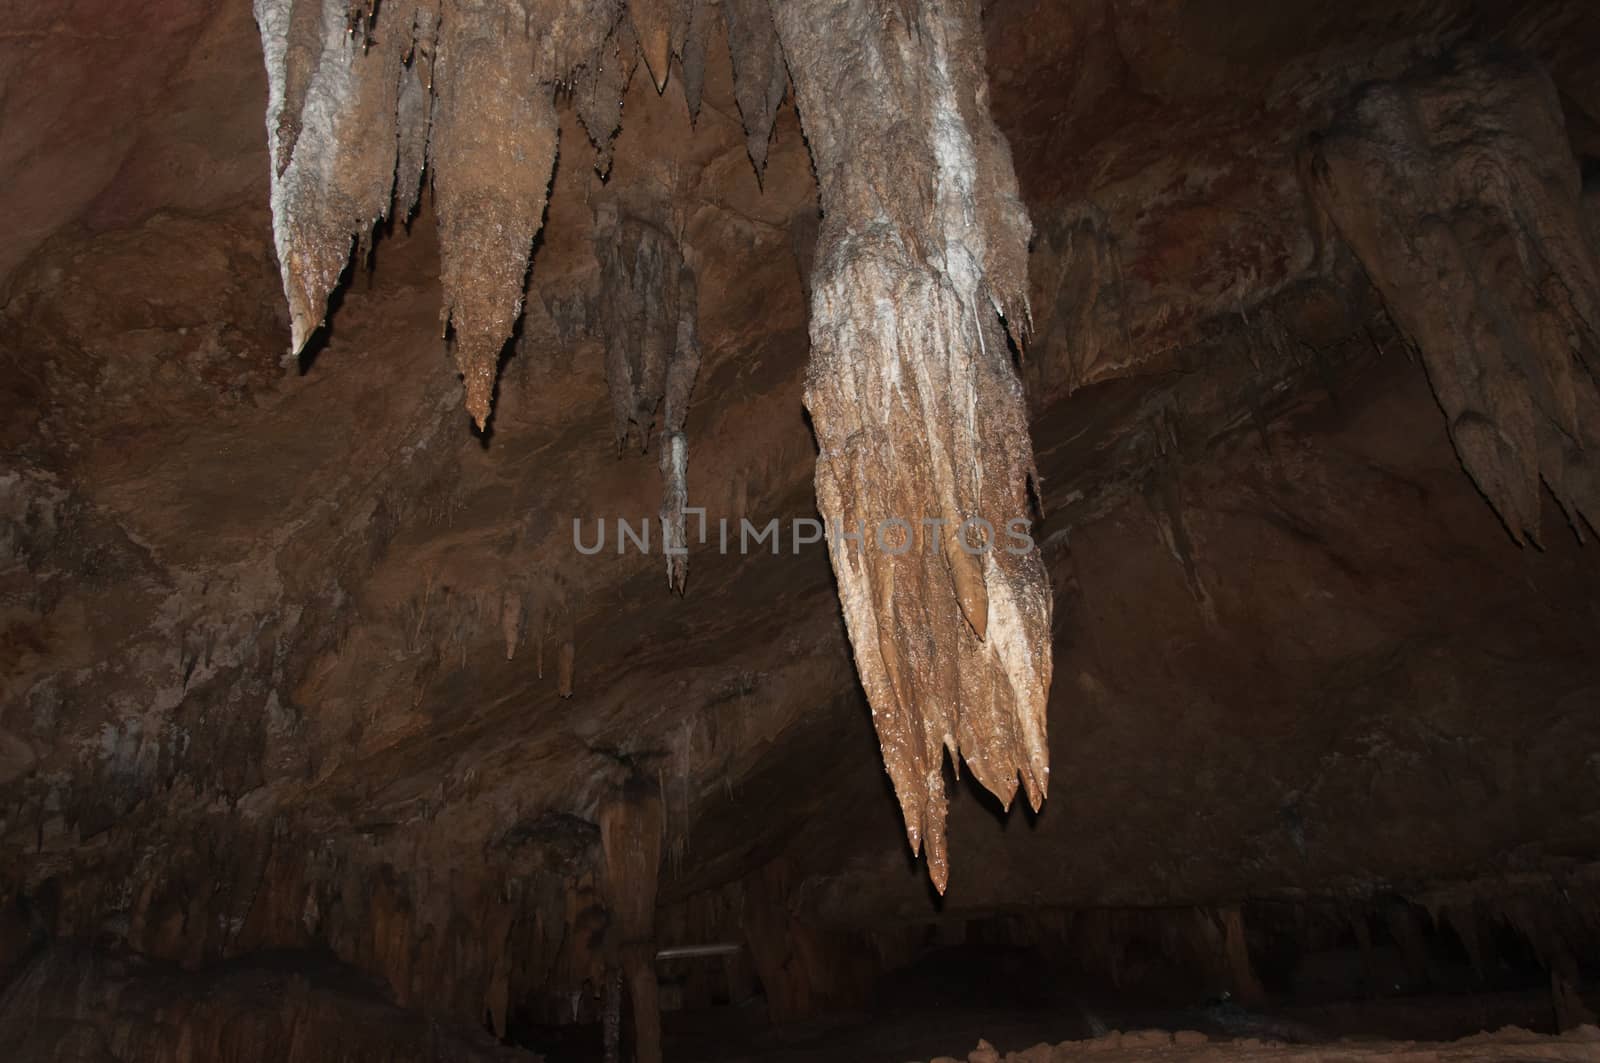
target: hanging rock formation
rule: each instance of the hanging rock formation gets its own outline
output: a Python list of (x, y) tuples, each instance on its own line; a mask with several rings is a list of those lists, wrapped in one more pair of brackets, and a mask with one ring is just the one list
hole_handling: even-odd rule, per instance
[(723, 7), (735, 75), (736, 98), (747, 137), (747, 149), (758, 174), (764, 173), (769, 144), (778, 108), (786, 93), (789, 79), (767, 0), (724, 0)]
[(385, 4), (381, 11), (341, 0), (259, 0), (255, 8), (269, 77), (268, 135), (273, 164), (272, 200), (275, 236), (292, 323), (291, 352), (299, 353), (326, 315), (327, 301), (348, 262), (351, 239), (366, 241), (393, 201), (406, 214), (414, 204), (424, 139), (439, 213), (444, 297), (443, 324), (454, 332), (455, 360), (465, 380), (467, 408), (481, 428), (489, 416), (499, 355), (520, 313), (532, 241), (540, 228), (559, 137), (553, 92), (586, 65), (596, 65), (619, 12), (612, 3), (551, 0), (451, 0), (441, 5), (411, 0)]
[(1467, 52), (1445, 67), (1365, 89), (1312, 152), (1312, 187), (1318, 201), (1363, 264), (1402, 330), (1420, 351), (1461, 461), (1517, 541), (1540, 538), (1540, 481), (1548, 486), (1575, 527), (1600, 525), (1600, 398), (1594, 374), (1600, 354), (1600, 267), (1584, 226), (1581, 173), (1566, 136), (1558, 93), (1545, 72), (1533, 64)]
[(637, 64), (639, 46), (630, 21), (620, 20), (606, 39), (597, 58), (586, 65), (574, 87), (574, 100), (576, 111), (596, 151), (595, 171), (604, 177), (610, 170), (614, 140), (620, 129), (622, 117), (622, 100)]
[(595, 249), (601, 268), (601, 330), (606, 346), (606, 369), (619, 451), (632, 441), (646, 452), (659, 413), (661, 422), (660, 463), (664, 484), (660, 516), (669, 588), (682, 593), (686, 578), (687, 441), (683, 425), (700, 364), (695, 279), (676, 237), (670, 204), (660, 195), (637, 197), (618, 194), (603, 201), (596, 211)]
[(388, 11), (381, 27), (361, 25), (361, 39), (357, 41), (346, 0), (261, 0), (254, 6), (269, 75), (267, 118), (275, 240), (291, 315), (292, 353), (298, 353), (324, 318), (328, 298), (348, 263), (353, 238), (367, 234), (387, 213), (395, 185), (398, 108), (405, 58), (412, 50), (413, 20)]
[(930, 875), (942, 891), (946, 880), (944, 751), (1009, 806), (1020, 778), (1037, 809), (1049, 785), (1045, 706), (1050, 679), (1050, 594), (1037, 550), (1005, 535), (1009, 523), (1028, 517), (1033, 460), (1021, 394), (1000, 318), (1019, 334), (1028, 323), (1026, 259), (1030, 223), (1018, 196), (1008, 148), (989, 116), (976, 4), (934, 1), (886, 8), (859, 0), (849, 3), (789, 3), (775, 9), (820, 187), (823, 213), (812, 281), (811, 352), (806, 398), (820, 444), (816, 483), (819, 507), (833, 528), (865, 534), (854, 544), (836, 533), (830, 546), (852, 645), (913, 850), (926, 843)]
[(441, 324), (454, 329), (456, 366), (465, 379), (467, 408), (480, 427), (487, 421), (501, 349), (519, 315), (532, 240), (542, 223), (546, 191), (555, 161), (558, 133), (551, 88), (534, 79), (540, 43), (528, 33), (527, 19), (545, 14), (495, 0), (459, 3), (444, 18), (436, 81), (438, 98), (430, 149), (439, 222), (445, 304)]
[[(1034, 462), (1007, 329), (1019, 343), (1028, 326), (1026, 258), (1031, 225), (1018, 196), (1009, 150), (989, 114), (977, 5), (966, 0), (928, 0), (883, 10), (862, 0), (836, 5), (733, 0), (721, 4), (750, 159), (761, 174), (777, 111), (793, 72), (825, 210), (812, 281), (812, 356), (807, 397), (821, 449), (816, 482), (820, 509), (834, 527), (866, 538), (830, 542), (847, 624), (914, 851), (926, 842), (931, 875), (942, 891), (946, 881), (944, 751), (1010, 806), (1020, 777), (1036, 809), (1048, 790), (1045, 701), (1050, 679), (1050, 596), (1040, 557), (1024, 534)], [(530, 246), (541, 224), (557, 143), (554, 86), (574, 85), (578, 112), (606, 172), (625, 90), (640, 52), (659, 91), (677, 55), (691, 114), (698, 112), (712, 12), (705, 0), (633, 0), (625, 18), (613, 3), (548, 0), (445, 0), (439, 9), (410, 0), (351, 15), (343, 0), (326, 0), (313, 27), (309, 0), (259, 0), (257, 10), (272, 87), (267, 124), (275, 160), (273, 214), (298, 351), (322, 317), (355, 236), (365, 238), (393, 201), (406, 213), (415, 199), (417, 147), (425, 129), (440, 230), (445, 308), (469, 410), (481, 428), (490, 413), (500, 350), (520, 314)], [(617, 193), (598, 206), (595, 238), (606, 302), (602, 323), (618, 441), (647, 442), (662, 405), (663, 530), (670, 588), (684, 590), (688, 451), (682, 425), (699, 363), (694, 280), (673, 231), (670, 193), (642, 206)]]

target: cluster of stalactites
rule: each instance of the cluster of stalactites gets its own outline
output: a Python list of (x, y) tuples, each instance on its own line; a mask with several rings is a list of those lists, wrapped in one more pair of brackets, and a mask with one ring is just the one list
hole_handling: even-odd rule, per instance
[(708, 43), (718, 18), (725, 14), (738, 96), (758, 172), (788, 81), (765, 0), (572, 0), (254, 0), (269, 80), (268, 123), (274, 233), (291, 319), (291, 353), (298, 354), (326, 317), (328, 303), (358, 242), (364, 250), (376, 225), (393, 214), (408, 217), (417, 204), (425, 169), (431, 176), (441, 244), (444, 327), (465, 383), (467, 408), (481, 428), (490, 414), (500, 354), (521, 312), (531, 249), (540, 226), (558, 147), (557, 91), (569, 90), (605, 173), (621, 118), (622, 99), (641, 55), (659, 90), (676, 61), (692, 116), (699, 111)]
[(600, 324), (606, 352), (606, 369), (618, 449), (634, 444), (647, 451), (659, 415), (660, 465), (664, 483), (660, 516), (669, 588), (683, 593), (687, 572), (687, 439), (683, 427), (701, 359), (697, 328), (696, 281), (675, 231), (672, 206), (664, 196), (635, 197), (612, 193), (600, 201), (595, 214), (595, 252), (600, 265)]
[[(944, 751), (1009, 804), (1021, 782), (1036, 809), (1048, 789), (1045, 702), (1050, 680), (1050, 590), (1039, 552), (993, 533), (956, 536), (966, 524), (1000, 530), (1028, 516), (1033, 460), (1022, 397), (1007, 345), (1026, 329), (1028, 217), (1020, 201), (1008, 147), (989, 114), (977, 0), (627, 0), (535, 0), (389, 0), (351, 12), (348, 0), (256, 0), (269, 73), (274, 223), (298, 349), (320, 322), (351, 248), (391, 207), (410, 210), (425, 152), (440, 224), (445, 309), (471, 412), (481, 425), (489, 413), (499, 352), (520, 310), (531, 243), (539, 227), (557, 146), (556, 87), (567, 87), (605, 173), (625, 91), (641, 56), (659, 90), (675, 58), (692, 117), (700, 107), (707, 41), (723, 23), (750, 157), (761, 174), (775, 117), (792, 75), (825, 212), (811, 277), (813, 351), (805, 394), (820, 446), (816, 478), (819, 507), (829, 522), (874, 529), (905, 520), (917, 541), (907, 550), (835, 541), (832, 557), (853, 648), (914, 851), (926, 846), (931, 876), (942, 891), (946, 881)], [(687, 449), (681, 425), (700, 356), (694, 334), (694, 285), (673, 232), (656, 214), (602, 204), (596, 238), (607, 295), (608, 370), (620, 437), (646, 440), (661, 406), (664, 518), (670, 546), (683, 544)], [(681, 590), (684, 570), (669, 554), (668, 583)]]
[(1008, 147), (989, 115), (977, 4), (956, 0), (884, 5), (868, 0), (795, 0), (773, 7), (819, 183), (823, 218), (812, 277), (811, 358), (805, 395), (820, 447), (815, 478), (819, 508), (828, 521), (866, 530), (861, 543), (835, 536), (832, 559), (858, 668), (913, 849), (925, 847), (930, 875), (941, 892), (947, 883), (945, 753), (1009, 806), (1021, 782), (1036, 810), (1047, 792), (1046, 699), (1051, 675), (1049, 586), (1039, 551), (1002, 530), (1029, 517), (1033, 460), (1023, 401), (1004, 327), (1026, 328), (1026, 255), (1031, 226), (1019, 196)]
[(1540, 538), (1541, 483), (1546, 484), (1575, 529), (1600, 526), (1600, 397), (1595, 374), (1600, 358), (1600, 260), (1584, 220), (1580, 170), (1567, 138), (1557, 91), (1544, 72), (1531, 64), (1468, 52), (1448, 69), (1365, 89), (1311, 154), (1312, 188), (1330, 220), (1361, 261), (1401, 329), (1420, 352), (1462, 463), (1518, 542)]

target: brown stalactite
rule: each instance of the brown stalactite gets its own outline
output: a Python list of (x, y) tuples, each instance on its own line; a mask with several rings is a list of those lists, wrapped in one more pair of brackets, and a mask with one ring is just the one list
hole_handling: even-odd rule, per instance
[(631, 444), (646, 452), (667, 384), (669, 365), (676, 351), (681, 254), (672, 232), (669, 207), (655, 197), (641, 202), (610, 196), (597, 206), (594, 231), (595, 252), (601, 268), (601, 331), (605, 344), (607, 378), (618, 450)]
[(722, 6), (729, 48), (733, 61), (736, 99), (747, 136), (747, 150), (759, 176), (764, 173), (769, 144), (777, 112), (787, 90), (789, 79), (768, 0), (723, 0)]
[[(1009, 806), (1020, 777), (1035, 809), (1048, 787), (1045, 704), (1050, 678), (1050, 593), (1039, 553), (1004, 538), (1008, 522), (1026, 518), (1033, 461), (1021, 394), (1000, 316), (1019, 332), (1027, 325), (1026, 253), (1030, 225), (1017, 193), (1008, 148), (989, 116), (976, 5), (956, 0), (883, 9), (871, 3), (787, 3), (775, 9), (821, 191), (823, 218), (812, 279), (811, 354), (806, 397), (820, 446), (816, 480), (819, 507), (827, 521), (847, 532), (863, 526), (867, 541), (829, 543), (855, 656), (913, 850), (926, 846), (930, 874), (941, 891), (946, 883), (944, 752), (966, 763), (977, 779)], [(975, 525), (957, 542), (965, 522), (979, 520), (995, 529), (981, 553)], [(905, 520), (914, 542), (894, 538)]]
[(673, 31), (678, 23), (677, 8), (683, 5), (672, 0), (629, 0), (627, 12), (637, 38), (641, 55), (659, 93), (665, 88), (670, 60), (679, 48), (673, 38)]
[(685, 0), (679, 7), (679, 18), (684, 22), (678, 37), (681, 41), (680, 63), (684, 94), (691, 121), (697, 121), (703, 97), (707, 52), (713, 37), (717, 36), (715, 24), (719, 6), (711, 0)]
[(702, 357), (698, 339), (696, 281), (674, 232), (678, 227), (671, 204), (658, 188), (643, 194), (609, 194), (596, 209), (595, 250), (601, 266), (601, 331), (606, 343), (606, 369), (618, 449), (634, 443), (646, 451), (659, 414), (661, 429), (658, 445), (664, 487), (660, 518), (669, 589), (683, 593), (687, 570), (687, 531), (686, 527), (688, 442), (683, 428)]
[(531, 244), (542, 222), (548, 186), (556, 155), (559, 128), (550, 88), (533, 80), (537, 43), (522, 26), (527, 12), (489, 0), (476, 4), (459, 0), (443, 23), (436, 77), (438, 95), (430, 150), (441, 247), (441, 278), (446, 299), (441, 321), (453, 330), (456, 364), (465, 381), (467, 409), (481, 428), (488, 418), (501, 349), (519, 315)]
[(602, 176), (608, 175), (611, 165), (614, 141), (621, 127), (623, 98), (637, 65), (638, 46), (632, 24), (627, 20), (619, 20), (596, 54), (579, 74), (574, 86), (574, 103), (576, 111), (596, 151), (595, 170)]
[(663, 498), (660, 514), (669, 588), (682, 594), (686, 588), (688, 536), (686, 525), (688, 442), (684, 429), (689, 401), (699, 372), (701, 357), (697, 321), (698, 300), (694, 275), (687, 262), (679, 265), (676, 343), (668, 369), (663, 404), (663, 427), (659, 462), (663, 477)]
[(409, 58), (401, 72), (397, 103), (397, 128), (398, 146), (394, 199), (394, 214), (402, 220), (410, 217), (419, 203), (426, 166), (428, 142), (433, 106), (433, 67), (437, 41), (439, 15), (435, 4), (424, 2), (415, 4), (413, 40)]
[(1310, 169), (1314, 194), (1386, 300), (1394, 320), (1419, 349), (1463, 464), (1518, 542), (1540, 539), (1540, 481), (1549, 487), (1575, 528), (1600, 523), (1600, 396), (1594, 375), (1600, 356), (1600, 265), (1583, 223), (1580, 171), (1565, 134), (1560, 102), (1547, 74), (1532, 64), (1466, 52), (1446, 72), (1425, 72), (1365, 89), (1315, 147)]
[[(852, 552), (832, 544), (847, 622), (913, 849), (927, 845), (931, 875), (942, 890), (947, 878), (942, 767), (945, 749), (1009, 806), (1020, 779), (1036, 809), (1047, 791), (1044, 703), (1049, 684), (1049, 592), (1038, 552), (1010, 535), (1028, 517), (1033, 458), (1003, 318), (1018, 338), (1027, 327), (1026, 258), (1030, 224), (1019, 200), (1008, 148), (989, 115), (976, 6), (959, 0), (904, 6), (884, 17), (872, 4), (783, 5), (775, 18), (764, 0), (731, 0), (722, 6), (750, 157), (761, 173), (776, 112), (794, 69), (826, 213), (817, 250), (808, 399), (823, 450), (816, 480), (821, 511), (841, 529), (912, 537)], [(671, 54), (681, 56), (691, 114), (699, 105), (711, 4), (637, 4), (625, 19), (615, 3), (446, 0), (440, 12), (405, 4), (356, 18), (373, 43), (358, 59), (336, 54), (349, 12), (324, 16), (324, 47), (304, 94), (347, 106), (334, 123), (307, 102), (275, 208), (299, 348), (344, 265), (350, 235), (366, 232), (397, 187), (400, 209), (410, 211), (417, 144), (425, 132), (440, 229), (445, 312), (472, 415), (481, 427), (489, 416), (501, 348), (519, 314), (531, 243), (540, 226), (558, 144), (552, 85), (576, 77), (577, 107), (605, 172), (632, 66), (641, 46), (659, 88)], [(668, 587), (684, 590), (687, 443), (681, 425), (698, 366), (692, 275), (684, 266), (668, 204), (645, 210), (617, 195), (600, 203), (594, 237), (607, 297), (601, 323), (618, 438), (646, 446), (664, 397), (662, 534), (668, 539)], [(368, 174), (359, 225), (318, 223), (292, 194), (304, 162), (339, 160), (365, 140), (384, 147), (350, 174)], [(278, 129), (304, 75), (289, 49), (292, 0), (262, 0), (258, 11), (274, 93), (268, 128)], [(431, 110), (416, 96), (425, 76), (435, 93)]]

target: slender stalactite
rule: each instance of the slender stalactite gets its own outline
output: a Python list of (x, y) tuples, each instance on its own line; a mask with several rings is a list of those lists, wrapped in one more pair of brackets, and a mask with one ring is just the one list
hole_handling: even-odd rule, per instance
[(428, 140), (433, 107), (433, 64), (437, 43), (438, 11), (432, 4), (417, 4), (414, 19), (411, 52), (401, 73), (397, 104), (397, 129), (398, 145), (394, 197), (394, 212), (403, 220), (411, 215), (419, 202), (426, 165)]
[(735, 79), (735, 95), (747, 137), (747, 150), (759, 176), (764, 174), (768, 148), (777, 112), (787, 91), (789, 79), (767, 0), (724, 0), (722, 5)]
[(666, 186), (646, 181), (643, 188), (610, 192), (596, 208), (595, 249), (601, 268), (601, 331), (605, 340), (607, 377), (618, 449), (633, 443), (645, 451), (659, 419), (660, 464), (664, 483), (660, 514), (669, 588), (683, 592), (686, 578), (687, 441), (684, 425), (701, 358), (698, 336), (696, 282), (675, 232), (678, 227)]
[(863, 532), (858, 542), (834, 536), (831, 556), (859, 671), (913, 848), (925, 845), (930, 873), (941, 891), (946, 882), (944, 751), (1009, 806), (1020, 779), (1036, 809), (1048, 790), (1045, 702), (1050, 679), (1050, 593), (1038, 551), (1002, 530), (1027, 517), (1033, 461), (1021, 393), (1001, 319), (1017, 334), (1027, 326), (1026, 256), (1031, 225), (1018, 196), (1009, 150), (989, 114), (977, 4), (958, 0), (882, 5), (863, 0), (796, 0), (773, 7), (820, 186), (823, 215), (812, 279), (812, 355), (805, 394), (820, 446), (816, 477), (819, 509), (838, 532)]
[(683, 90), (691, 121), (697, 121), (703, 97), (707, 51), (714, 33), (714, 24), (718, 11), (714, 0), (683, 0), (679, 9), (681, 47), (680, 64)]
[(596, 58), (586, 65), (574, 85), (574, 107), (596, 151), (595, 169), (602, 177), (609, 173), (612, 160), (614, 140), (621, 128), (623, 98), (637, 65), (638, 47), (632, 26), (627, 20), (620, 20), (604, 42)]
[(686, 261), (679, 266), (676, 342), (666, 379), (663, 403), (663, 431), (660, 446), (660, 465), (664, 482), (661, 515), (668, 587), (682, 594), (686, 587), (688, 538), (686, 526), (688, 442), (684, 428), (689, 402), (699, 371), (701, 356), (698, 336), (696, 279)]

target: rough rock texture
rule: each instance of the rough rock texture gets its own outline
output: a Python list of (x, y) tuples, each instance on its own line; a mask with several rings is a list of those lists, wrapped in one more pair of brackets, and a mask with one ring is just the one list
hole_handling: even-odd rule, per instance
[(812, 355), (805, 396), (818, 436), (817, 492), (854, 653), (914, 853), (925, 845), (929, 872), (941, 893), (948, 879), (943, 768), (945, 751), (1009, 807), (1020, 778), (1035, 811), (1047, 795), (1049, 770), (1044, 707), (1050, 684), (1050, 593), (1040, 557), (1031, 540), (1012, 540), (1010, 531), (1027, 528), (1033, 461), (1021, 394), (1001, 321), (1007, 313), (1019, 335), (1026, 330), (1028, 217), (1016, 193), (1008, 148), (988, 113), (976, 5), (933, 2), (884, 11), (869, 3), (783, 5), (776, 13), (821, 191), (823, 218), (812, 274)]
[[(374, 228), (391, 211), (409, 218), (426, 162), (434, 187), (442, 252), (443, 328), (453, 339), (456, 364), (466, 383), (466, 406), (481, 430), (493, 404), (501, 353), (519, 318), (532, 245), (541, 228), (559, 141), (554, 95), (564, 85), (576, 92), (578, 114), (597, 152), (596, 169), (606, 176), (634, 63), (643, 58), (658, 92), (664, 91), (670, 60), (680, 58), (691, 118), (699, 112), (712, 5), (702, 0), (641, 0), (624, 12), (615, 0), (409, 0), (363, 9), (344, 0), (257, 0), (255, 10), (268, 77), (267, 129), (273, 169), (272, 203), (277, 250), (291, 317), (291, 354), (299, 354), (321, 324), (357, 239), (364, 257)], [(729, 0), (727, 30), (750, 156), (760, 174), (788, 78), (765, 0)]]
[(1594, 373), (1600, 357), (1600, 259), (1583, 221), (1581, 170), (1568, 144), (1557, 89), (1544, 69), (1526, 60), (1496, 59), (1469, 51), (1397, 82), (1368, 86), (1313, 151), (1311, 179), (1319, 201), (1361, 260), (1407, 338), (1420, 350), (1462, 462), (1517, 540), (1541, 540), (1541, 487), (1547, 484), (1576, 530), (1600, 525), (1600, 397)]
[(556, 158), (558, 131), (553, 99), (557, 82), (568, 82), (585, 63), (599, 67), (618, 11), (612, 3), (504, 3), (499, 0), (408, 0), (365, 12), (341, 0), (262, 0), (255, 6), (269, 82), (267, 128), (274, 175), (272, 201), (278, 252), (291, 314), (291, 354), (298, 354), (325, 318), (329, 297), (348, 263), (352, 239), (359, 237), (362, 248), (394, 200), (403, 216), (410, 211), (421, 170), (420, 148), (424, 140), (435, 191), (442, 253), (443, 327), (453, 331), (457, 366), (465, 379), (467, 408), (481, 429), (489, 416), (501, 352), (519, 315), (531, 247), (545, 214), (545, 195)]
[[(153, 979), (145, 1013), (271, 954), (303, 976), (333, 955), (404, 1012), (534, 1045), (549, 1026), (598, 1021), (607, 971), (600, 805), (635, 773), (655, 781), (664, 813), (656, 931), (661, 946), (744, 942), (741, 1013), (791, 1019), (860, 1004), (884, 969), (926, 964), (929, 941), (1006, 939), (1123, 988), (1174, 977), (1196, 995), (1230, 984), (1225, 913), (1237, 909), (1252, 970), (1269, 995), (1318, 984), (1336, 960), (1378, 987), (1423, 980), (1461, 992), (1516, 975), (1548, 1005), (1565, 983), (1592, 1009), (1600, 827), (1594, 559), (1544, 500), (1545, 550), (1517, 550), (1461, 465), (1424, 369), (1355, 256), (1323, 253), (1301, 151), (1370, 82), (1406, 83), (1434, 57), (1488, 41), (1531, 56), (1554, 81), (1594, 217), (1597, 28), (1593, 4), (995, 1), (984, 11), (991, 103), (1038, 234), (1027, 268), (1037, 329), (1021, 369), (1048, 515), (1034, 530), (1051, 576), (1050, 806), (1007, 815), (977, 786), (950, 785), (951, 877), (942, 902), (897, 842), (905, 822), (883, 772), (823, 543), (737, 553), (737, 522), (815, 518), (816, 440), (804, 416), (810, 291), (829, 261), (816, 244), (817, 184), (795, 110), (781, 105), (758, 181), (721, 32), (705, 50), (698, 120), (690, 122), (691, 70), (628, 80), (608, 180), (633, 188), (675, 169), (703, 363), (684, 424), (711, 541), (691, 540), (691, 593), (664, 594), (660, 552), (577, 552), (572, 519), (654, 521), (663, 503), (659, 454), (615, 453), (593, 231), (601, 198), (576, 91), (552, 97), (567, 157), (557, 168), (488, 438), (460, 424), (461, 385), (439, 346), (438, 190), (424, 188), (411, 225), (382, 226), (301, 371), (278, 364), (291, 332), (274, 244), (260, 36), (247, 5), (191, 0), (112, 6), (89, 1), (22, 12), (0, 42), (0, 208), (17, 235), (0, 247), (0, 981), (54, 939), (109, 942), (190, 973)], [(662, 965), (663, 1005), (726, 999), (717, 964)]]
[(150, 1063), (355, 1063), (380, 1059), (397, 1063), (533, 1063), (539, 1056), (503, 1048), (486, 1035), (456, 1032), (388, 1003), (379, 988), (350, 970), (326, 963), (316, 970), (270, 958), (257, 963), (241, 963), (202, 977), (130, 956), (105, 956), (86, 949), (58, 945), (38, 955), (9, 985), (0, 1000), (0, 1041), (9, 1063), (60, 1063), (127, 1059)]
[[(550, 44), (534, 35), (530, 24), (544, 23), (554, 12), (487, 0), (455, 4), (445, 13), (435, 73), (438, 94), (429, 145), (441, 244), (441, 281), (446, 301), (441, 324), (453, 330), (456, 364), (465, 381), (467, 408), (481, 428), (488, 418), (502, 348), (520, 314), (530, 249), (545, 214), (545, 196), (556, 157), (558, 133), (551, 81), (566, 74), (566, 70), (538, 71), (541, 48)], [(554, 48), (572, 47), (558, 38)]]
[(635, 776), (612, 798), (603, 803), (598, 816), (605, 863), (604, 894), (612, 922), (608, 930), (612, 965), (621, 968), (633, 1006), (636, 1061), (640, 1063), (660, 1063), (661, 1039), (656, 961), (655, 917), (664, 828), (662, 802), (658, 789), (647, 780)]
[(662, 429), (658, 443), (664, 484), (661, 511), (661, 550), (667, 560), (668, 587), (683, 593), (687, 572), (688, 529), (686, 524), (688, 444), (684, 426), (701, 359), (694, 274), (674, 233), (683, 229), (680, 215), (672, 206), (673, 188), (654, 181), (639, 196), (610, 192), (596, 208), (595, 251), (600, 264), (600, 329), (606, 345), (606, 372), (619, 451), (633, 442), (646, 452), (659, 414)]
[[(1036, 811), (1049, 789), (1044, 706), (1050, 683), (1050, 592), (1027, 528), (1032, 461), (1020, 385), (1011, 366), (1005, 317), (1018, 341), (1028, 329), (1026, 252), (1031, 227), (1018, 195), (1008, 147), (989, 115), (977, 6), (964, 0), (914, 5), (886, 14), (864, 3), (830, 9), (730, 0), (724, 6), (737, 98), (752, 163), (763, 174), (777, 109), (794, 72), (825, 213), (812, 298), (813, 359), (807, 397), (822, 450), (817, 486), (851, 638), (914, 853), (926, 842), (930, 874), (941, 892), (948, 877), (942, 768), (946, 750), (1009, 807), (1020, 779)], [(428, 139), (440, 229), (446, 328), (452, 328), (469, 411), (482, 429), (492, 404), (501, 347), (521, 312), (528, 249), (542, 222), (558, 127), (549, 87), (586, 59), (579, 111), (607, 174), (617, 119), (608, 102), (627, 88), (634, 48), (642, 54), (659, 93), (694, 24), (693, 4), (646, 0), (628, 14), (633, 36), (617, 35), (615, 7), (601, 3), (558, 11), (488, 0), (450, 0), (429, 76), (439, 84)], [(438, 14), (406, 3), (375, 18), (324, 0), (319, 24), (294, 0), (263, 0), (257, 10), (269, 78), (268, 137), (275, 164), (273, 211), (292, 322), (292, 351), (302, 349), (344, 267), (350, 235), (367, 235), (395, 193), (397, 101), (428, 55)], [(609, 196), (596, 213), (603, 333), (619, 445), (633, 437), (647, 450), (657, 407), (666, 399), (661, 521), (669, 587), (683, 592), (686, 576), (687, 442), (681, 426), (699, 362), (692, 279), (671, 229), (681, 185), (670, 171), (642, 200)], [(423, 109), (408, 101), (398, 143), (412, 146)]]
[(789, 77), (785, 64), (786, 55), (781, 51), (772, 6), (763, 0), (725, 0), (721, 5), (734, 69), (737, 103), (747, 134), (747, 149), (759, 176), (765, 171), (769, 146), (778, 108), (787, 92)]

